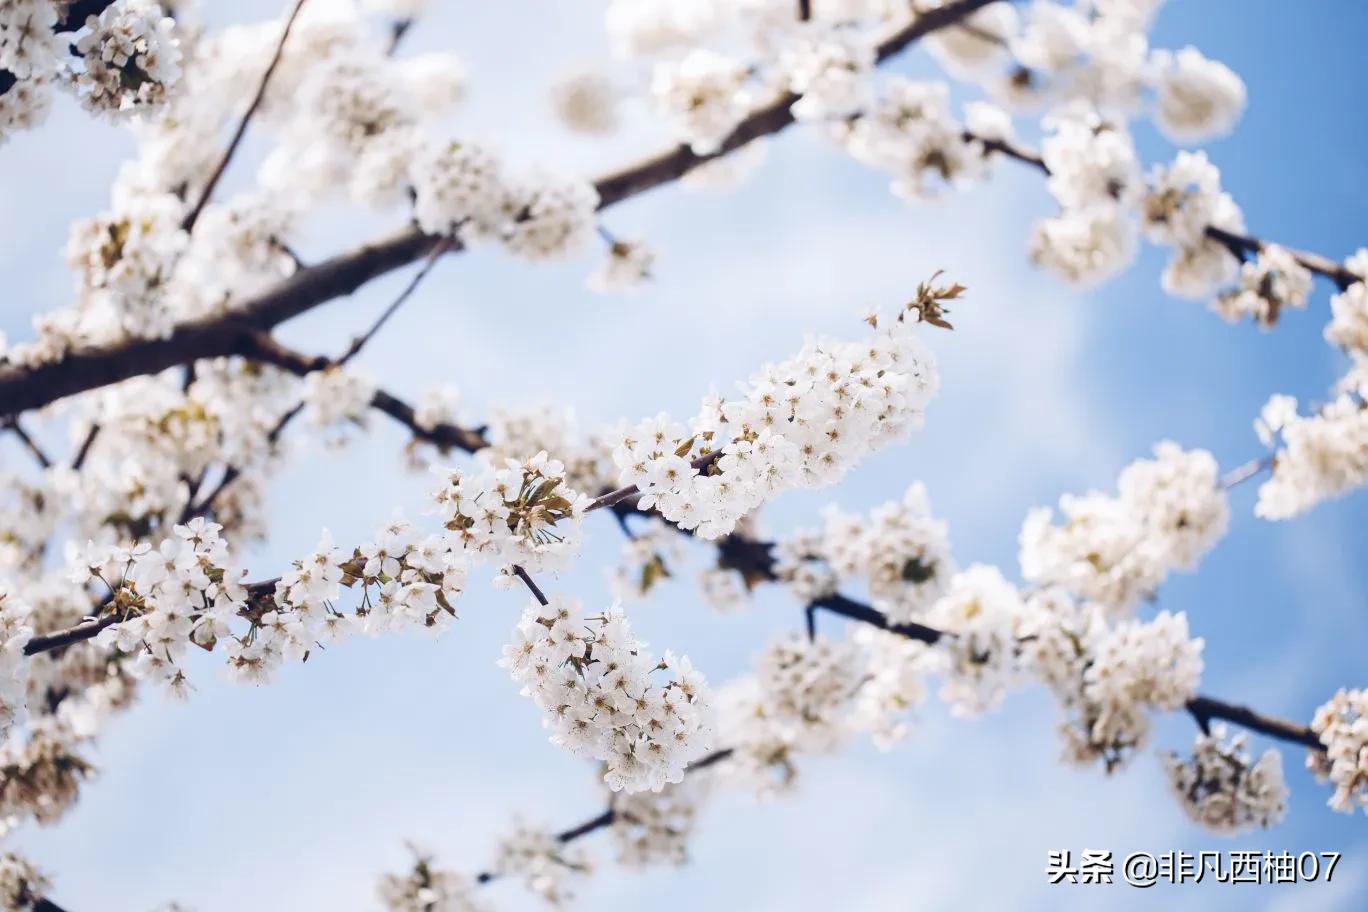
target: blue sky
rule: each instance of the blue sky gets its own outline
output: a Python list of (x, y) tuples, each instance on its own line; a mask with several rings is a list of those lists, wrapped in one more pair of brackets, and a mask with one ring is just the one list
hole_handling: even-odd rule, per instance
[[(794, 351), (808, 331), (855, 334), (868, 307), (894, 305), (937, 268), (971, 288), (952, 333), (933, 337), (945, 380), (924, 432), (868, 461), (837, 488), (786, 497), (766, 514), (774, 530), (810, 523), (826, 502), (865, 511), (921, 479), (950, 527), (957, 559), (1016, 567), (1016, 535), (1027, 508), (1094, 487), (1112, 489), (1117, 471), (1163, 438), (1210, 449), (1228, 467), (1260, 453), (1250, 422), (1270, 393), (1321, 398), (1345, 365), (1319, 335), (1329, 313), (1327, 287), (1270, 333), (1227, 325), (1198, 303), (1165, 297), (1158, 284), (1164, 253), (1148, 248), (1129, 274), (1083, 293), (1029, 267), (1024, 242), (1030, 223), (1053, 207), (1036, 173), (1007, 166), (984, 188), (913, 207), (888, 194), (885, 181), (812, 138), (791, 132), (772, 144), (768, 163), (739, 190), (705, 194), (667, 187), (610, 211), (605, 222), (618, 235), (646, 237), (662, 251), (657, 282), (632, 297), (596, 297), (582, 288), (594, 258), (532, 268), (487, 251), (448, 259), (361, 358), (386, 386), (410, 397), (430, 382), (456, 383), (476, 416), (495, 403), (558, 403), (590, 425), (667, 410), (687, 416), (710, 388), (726, 389), (763, 361)], [(603, 803), (592, 770), (546, 742), (534, 709), (493, 664), (522, 604), (521, 594), (472, 588), (459, 623), (443, 639), (359, 641), (318, 656), (265, 689), (228, 684), (207, 659), (186, 705), (151, 698), (112, 723), (96, 754), (102, 774), (57, 828), (22, 833), (17, 842), (59, 878), (54, 897), (73, 910), (142, 910), (174, 898), (196, 909), (373, 909), (374, 876), (405, 863), (404, 839), (432, 848), (446, 865), (478, 871), (515, 814), (559, 828), (593, 815)], [(1112, 778), (1059, 765), (1054, 710), (1039, 689), (1026, 689), (987, 719), (960, 721), (928, 703), (912, 738), (885, 755), (864, 747), (808, 763), (800, 793), (771, 805), (732, 795), (706, 812), (689, 867), (632, 874), (614, 868), (606, 840), (590, 842), (603, 870), (583, 888), (579, 908), (740, 909), (1081, 908), (1231, 908), (1250, 904), (1248, 886), (1157, 891), (1046, 886), (1048, 849), (1345, 851), (1335, 882), (1256, 894), (1268, 907), (1357, 910), (1368, 895), (1368, 837), (1363, 818), (1333, 814), (1293, 748), (1283, 754), (1294, 796), (1284, 825), (1231, 840), (1196, 830), (1169, 797), (1152, 754)], [(1196, 45), (1243, 75), (1252, 100), (1237, 133), (1209, 148), (1254, 232), (1339, 257), (1368, 242), (1365, 127), (1356, 69), (1368, 25), (1364, 4), (1170, 1), (1156, 24), (1156, 46)], [(1232, 531), (1195, 574), (1171, 578), (1157, 607), (1184, 611), (1207, 644), (1203, 691), (1303, 719), (1339, 685), (1364, 685), (1368, 573), (1361, 546), (1368, 494), (1356, 494), (1287, 524), (1256, 520), (1250, 486), (1235, 492)], [(627, 133), (604, 143), (571, 138), (550, 123), (544, 90), (557, 75), (605, 55), (597, 4), (437, 2), (408, 47), (456, 49), (472, 68), (471, 98), (452, 129), (493, 140), (513, 159), (593, 174), (658, 146), (661, 135), (635, 113)], [(24, 339), (29, 315), (69, 299), (60, 253), (70, 219), (101, 209), (125, 139), (62, 104), (46, 128), (0, 149), (0, 255), (7, 279), (0, 329)], [(329, 527), (340, 542), (364, 538), (398, 506), (419, 516), (428, 480), (401, 469), (402, 434), (377, 420), (373, 437), (337, 454), (292, 431), (296, 460), (272, 483), (269, 542), (251, 553), (252, 576), (270, 576)], [(802, 623), (792, 600), (768, 590), (741, 616), (717, 616), (684, 580), (631, 613), (653, 645), (689, 653), (715, 682), (743, 672), (768, 637)], [(393, 275), (285, 327), (286, 339), (311, 351), (336, 351), (406, 280)], [(592, 602), (608, 598), (602, 575), (621, 543), (611, 520), (593, 520), (581, 565), (550, 584)], [(314, 258), (370, 236), (388, 222), (347, 215), (316, 226), (299, 247)], [(1193, 725), (1175, 716), (1158, 726), (1156, 746), (1186, 749)], [(502, 910), (538, 908), (516, 885), (495, 885), (490, 897)], [(1146, 161), (1167, 160), (1172, 149), (1145, 126), (1137, 134)], [(218, 19), (270, 15), (278, 4), (249, 0)], [(919, 51), (898, 62), (907, 73), (931, 75), (934, 65)]]

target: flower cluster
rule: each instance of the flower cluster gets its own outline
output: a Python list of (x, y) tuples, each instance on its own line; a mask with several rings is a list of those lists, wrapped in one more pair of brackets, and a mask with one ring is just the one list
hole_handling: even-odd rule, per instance
[(1332, 319), (1325, 329), (1325, 337), (1331, 344), (1339, 346), (1361, 363), (1368, 359), (1368, 249), (1361, 249), (1346, 261), (1345, 266), (1354, 276), (1361, 277), (1331, 299)]
[(338, 428), (349, 424), (364, 427), (376, 389), (374, 381), (364, 375), (337, 367), (309, 372), (303, 379), (302, 398), (305, 416), (313, 427), (320, 430)]
[(35, 632), (29, 624), (30, 609), (0, 588), (0, 744), (4, 743), (11, 728), (17, 724), (23, 724), (26, 719), (26, 706), (28, 683), (28, 664), (24, 655), (24, 648)]
[(242, 583), (243, 572), (234, 568), (218, 525), (199, 518), (174, 528), (174, 536), (163, 539), (158, 549), (143, 543), (132, 548), (91, 546), (73, 575), (81, 581), (91, 576), (107, 584), (111, 592), (109, 610), (124, 619), (102, 632), (96, 640), (135, 656), (131, 669), (135, 677), (163, 681), (173, 692), (183, 694), (189, 685), (182, 667), (187, 648), (192, 644), (211, 648), (219, 637), (229, 633), (229, 622), (246, 607), (247, 592)]
[[(621, 609), (615, 606), (595, 617), (584, 618), (577, 602), (557, 596), (546, 606), (534, 602), (525, 610), (501, 663), (545, 713), (544, 724), (553, 731), (552, 740), (576, 754), (593, 757), (605, 762), (604, 780), (613, 791), (658, 790), (683, 778), (685, 766), (711, 748), (713, 721), (708, 688), (687, 658), (667, 654), (658, 662), (648, 655), (645, 644), (635, 637)], [(673, 670), (673, 677), (661, 684), (652, 679), (653, 673)]]
[(1245, 317), (1253, 318), (1260, 326), (1267, 327), (1274, 324), (1283, 310), (1291, 308), (1304, 308), (1310, 293), (1312, 284), (1312, 274), (1288, 251), (1274, 244), (1261, 249), (1256, 259), (1241, 266), (1238, 286), (1222, 293), (1215, 298), (1214, 306), (1218, 313), (1231, 322), (1236, 322)]
[(1019, 641), (1030, 629), (1028, 609), (1016, 589), (992, 566), (976, 564), (950, 578), (946, 593), (933, 604), (925, 616), (928, 624), (950, 635), (937, 644), (945, 656), (947, 665), (940, 694), (956, 715), (979, 715), (995, 709), (1011, 687), (1022, 680), (1023, 674)]
[(1037, 222), (1032, 231), (1031, 250), (1033, 261), (1080, 285), (1093, 285), (1130, 265), (1136, 250), (1135, 233), (1129, 211), (1140, 186), (1139, 165), (1132, 139), (1124, 126), (1101, 118), (1088, 108), (1068, 109), (1045, 120), (1049, 133), (1041, 145), (1041, 158), (1049, 172), (1048, 187), (1062, 210), (1057, 216)]
[(1153, 593), (1173, 568), (1190, 569), (1226, 533), (1230, 509), (1214, 458), (1204, 450), (1185, 451), (1170, 441), (1156, 445), (1154, 460), (1139, 459), (1121, 472), (1116, 499), (1098, 492), (1061, 498), (1062, 525), (1052, 525), (1053, 511), (1047, 508), (1034, 509), (1025, 519), (1020, 537), (1020, 560), (1024, 579), (1035, 583), (1060, 585), (1115, 612), (1126, 612), (1139, 600)]
[(700, 771), (690, 771), (683, 781), (666, 786), (658, 792), (615, 793), (610, 800), (613, 817), (611, 831), (620, 864), (636, 867), (658, 864), (684, 864), (688, 859), (688, 844), (696, 825), (701, 806), (708, 795), (711, 785), (710, 778)]
[(1368, 811), (1368, 691), (1341, 689), (1326, 703), (1317, 709), (1310, 726), (1325, 747), (1325, 753), (1310, 752), (1306, 764), (1320, 778), (1333, 784), (1336, 789), (1328, 804), (1335, 810), (1352, 813), (1356, 806)]
[(939, 385), (935, 361), (902, 311), (899, 318), (861, 342), (810, 341), (794, 358), (762, 368), (743, 388), (741, 396), (727, 400), (709, 399), (688, 429), (663, 414), (629, 429), (613, 452), (624, 485), (636, 484), (645, 494), (639, 505), (644, 509), (655, 507), (669, 520), (710, 540), (729, 533), (742, 517), (787, 488), (829, 485), (867, 454), (920, 426), (924, 407)]
[(1265, 405), (1255, 426), (1261, 440), (1268, 446), (1277, 446), (1271, 477), (1260, 486), (1255, 514), (1270, 520), (1287, 519), (1307, 511), (1318, 503), (1341, 495), (1368, 482), (1368, 411), (1359, 392), (1344, 392), (1313, 415), (1298, 415), (1296, 400), (1291, 396), (1275, 395)]
[(656, 106), (671, 122), (674, 133), (699, 156), (715, 154), (732, 130), (749, 112), (749, 95), (745, 88), (749, 73), (743, 64), (719, 54), (699, 48), (675, 62), (658, 64), (655, 70), (651, 86)]
[(944, 657), (932, 647), (879, 630), (864, 629), (849, 641), (791, 635), (774, 640), (760, 655), (753, 675), (734, 681), (719, 693), (722, 738), (733, 753), (721, 768), (726, 776), (766, 796), (793, 788), (798, 772), (796, 760), (804, 754), (831, 752), (853, 735), (866, 732), (879, 747), (889, 746), (907, 734), (906, 712), (925, 698), (925, 677), (944, 668)]
[(181, 53), (176, 33), (176, 24), (154, 0), (118, 0), (87, 22), (88, 31), (77, 40), (75, 47), (84, 66), (75, 76), (76, 90), (88, 109), (120, 115), (164, 105), (168, 93), (175, 88), (181, 77)]
[(1205, 58), (1196, 48), (1188, 47), (1175, 53), (1156, 51), (1152, 61), (1158, 73), (1155, 121), (1167, 137), (1176, 143), (1198, 143), (1229, 133), (1242, 114), (1246, 103), (1246, 92), (1244, 84), (1237, 74), (1222, 63)]
[(120, 119), (162, 109), (181, 81), (181, 41), (176, 24), (154, 0), (120, 0), (97, 7), (101, 12), (84, 19), (69, 12), (66, 0), (13, 0), (0, 8), (0, 70), (9, 77), (0, 92), (0, 144), (14, 131), (34, 126), (44, 118), (54, 85), (70, 89), (88, 109)]
[(895, 623), (921, 616), (944, 592), (956, 569), (950, 551), (947, 525), (933, 515), (925, 486), (916, 482), (909, 487), (900, 501), (889, 502), (873, 509), (867, 520), (831, 508), (825, 515), (821, 552), (840, 578), (858, 577), (866, 580), (873, 605)]
[(444, 481), (434, 494), (450, 545), (507, 569), (517, 564), (529, 572), (561, 568), (579, 551), (580, 524), (589, 499), (567, 487), (564, 464), (552, 459), (543, 451), (524, 463), (510, 459), (474, 474), (451, 470), (433, 469)]
[(568, 904), (573, 898), (573, 881), (589, 873), (591, 868), (585, 852), (542, 829), (521, 823), (501, 840), (498, 847), (494, 869), (497, 874), (521, 879), (528, 889), (553, 906), (560, 907)]
[(603, 293), (629, 290), (638, 286), (651, 277), (656, 258), (655, 250), (642, 242), (614, 240), (608, 245), (608, 255), (595, 272), (589, 276), (588, 285), (591, 290)]
[(1065, 741), (1065, 759), (1080, 766), (1101, 760), (1109, 772), (1126, 764), (1147, 741), (1150, 728), (1148, 710), (1175, 710), (1194, 696), (1202, 668), (1202, 639), (1189, 637), (1186, 615), (1161, 612), (1148, 622), (1126, 621), (1109, 628), (1101, 608), (1075, 600), (1057, 591), (1033, 599), (1033, 628), (1024, 647), (1034, 672), (1051, 689), (1067, 716), (1060, 729)]
[(892, 174), (892, 191), (902, 197), (912, 199), (930, 196), (943, 186), (968, 184), (982, 175), (987, 161), (985, 149), (979, 139), (966, 135), (965, 127), (954, 118), (949, 109), (948, 88), (944, 83), (916, 81), (894, 76), (884, 84), (879, 97), (859, 116), (849, 121), (844, 128), (833, 127), (848, 153), (857, 160)]
[(1212, 725), (1210, 733), (1200, 733), (1196, 736), (1192, 757), (1185, 759), (1173, 753), (1164, 755), (1163, 761), (1174, 794), (1191, 820), (1218, 833), (1235, 833), (1257, 826), (1266, 828), (1281, 822), (1286, 810), (1288, 791), (1283, 775), (1281, 753), (1270, 747), (1254, 762), (1245, 749), (1246, 735), (1240, 734), (1228, 739), (1225, 725)]
[(1239, 261), (1223, 243), (1207, 234), (1210, 228), (1239, 233), (1244, 230), (1243, 215), (1229, 194), (1221, 191), (1219, 171), (1202, 152), (1179, 152), (1171, 166), (1155, 166), (1150, 176), (1147, 190), (1140, 204), (1144, 232), (1152, 242), (1173, 247), (1175, 252), (1164, 272), (1163, 287), (1171, 293), (1194, 298), (1207, 298), (1235, 278), (1239, 268)]
[(813, 22), (804, 27), (796, 37), (785, 45), (779, 56), (778, 65), (786, 79), (788, 90), (802, 97), (792, 105), (792, 113), (800, 121), (818, 122), (839, 120), (861, 113), (875, 96), (871, 75), (875, 62), (875, 49), (869, 36), (860, 29), (828, 25), (821, 22)]
[(477, 886), (471, 879), (458, 872), (435, 867), (430, 856), (417, 854), (411, 869), (403, 874), (384, 874), (377, 885), (378, 897), (385, 912), (485, 912), (489, 907), (476, 896)]
[[(384, 525), (372, 540), (348, 551), (336, 547), (326, 530), (316, 550), (271, 582), (244, 585), (217, 524), (198, 518), (179, 526), (154, 549), (146, 542), (132, 547), (90, 543), (73, 576), (81, 586), (94, 581), (110, 592), (99, 612), (118, 619), (95, 639), (129, 657), (124, 667), (135, 678), (158, 679), (180, 694), (188, 687), (182, 660), (188, 644), (211, 650), (223, 641), (230, 674), (244, 681), (264, 681), (286, 660), (304, 660), (320, 642), (334, 642), (354, 633), (373, 635), (412, 628), (438, 634), (448, 627), (472, 566), (492, 562), (500, 568), (499, 581), (508, 581), (513, 563), (537, 569), (560, 565), (578, 548), (578, 524), (586, 499), (566, 488), (562, 468), (543, 453), (530, 460), (468, 474), (446, 470), (434, 496), (445, 525), (439, 533), (425, 535), (399, 516)], [(343, 588), (360, 588), (360, 603), (349, 612), (339, 605)]]
[(418, 153), (411, 171), (415, 216), (421, 228), (432, 234), (458, 236), (466, 243), (484, 240), (498, 241), (511, 253), (533, 261), (567, 256), (583, 248), (594, 233), (599, 196), (591, 184), (545, 173), (521, 178), (508, 175), (500, 158), (488, 148), (469, 142), (449, 142)]
[(0, 856), (0, 908), (22, 912), (35, 908), (51, 885), (48, 878), (27, 860), (11, 852), (6, 852)]

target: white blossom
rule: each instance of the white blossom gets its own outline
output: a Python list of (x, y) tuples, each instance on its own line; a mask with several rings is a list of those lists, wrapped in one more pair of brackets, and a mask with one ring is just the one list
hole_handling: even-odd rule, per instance
[(175, 23), (154, 0), (117, 0), (88, 22), (88, 31), (76, 41), (75, 47), (85, 66), (76, 76), (76, 86), (83, 103), (90, 109), (121, 116), (163, 106), (181, 79), (181, 51)]
[(1212, 725), (1210, 733), (1198, 733), (1192, 755), (1186, 759), (1172, 753), (1164, 755), (1163, 760), (1173, 793), (1191, 820), (1215, 832), (1233, 834), (1256, 826), (1266, 828), (1280, 823), (1285, 815), (1288, 790), (1284, 780), (1281, 753), (1270, 747), (1254, 762), (1245, 750), (1246, 736), (1242, 733), (1228, 738), (1225, 725)]
[(529, 890), (554, 907), (566, 906), (574, 897), (573, 888), (576, 880), (590, 872), (591, 868), (586, 854), (578, 846), (562, 842), (545, 829), (519, 823), (514, 830), (501, 839), (498, 847), (494, 869), (499, 874), (520, 879)]
[(723, 141), (748, 113), (751, 101), (746, 85), (748, 75), (746, 67), (738, 62), (705, 49), (692, 51), (677, 62), (657, 64), (652, 83), (652, 90), (657, 108), (670, 122), (675, 136), (690, 147), (696, 155), (709, 155), (718, 151)]
[(948, 660), (940, 695), (956, 715), (975, 716), (991, 711), (999, 705), (1010, 687), (1020, 682), (1023, 674), (1017, 641), (1027, 628), (1027, 609), (1018, 592), (995, 567), (976, 564), (952, 577), (945, 595), (935, 602), (925, 616), (927, 625), (951, 635), (939, 643)]
[[(793, 358), (764, 368), (744, 387), (742, 396), (724, 401), (709, 399), (689, 430), (663, 414), (630, 427), (613, 453), (623, 485), (636, 484), (644, 493), (642, 508), (657, 507), (666, 518), (711, 540), (728, 533), (739, 519), (785, 488), (828, 485), (869, 452), (921, 425), (922, 409), (939, 384), (935, 364), (904, 313), (862, 344), (812, 340)], [(703, 471), (692, 463), (718, 453)]]
[(1239, 286), (1218, 296), (1214, 303), (1215, 310), (1228, 320), (1234, 322), (1249, 316), (1264, 327), (1273, 325), (1285, 309), (1305, 308), (1312, 286), (1312, 274), (1288, 251), (1276, 245), (1267, 245), (1260, 250), (1256, 259), (1241, 265)]
[(1020, 537), (1022, 574), (1028, 581), (1065, 587), (1081, 597), (1098, 602), (1117, 614), (1127, 612), (1137, 601), (1153, 593), (1172, 569), (1190, 570), (1226, 531), (1229, 519), (1228, 499), (1220, 483), (1218, 466), (1210, 453), (1202, 450), (1185, 451), (1170, 441), (1156, 445), (1154, 460), (1137, 460), (1121, 472), (1116, 499), (1095, 491), (1083, 496), (1066, 495), (1060, 499), (1061, 525), (1052, 525), (1053, 513), (1047, 509), (1034, 510), (1026, 517)]
[(1198, 143), (1224, 135), (1231, 131), (1243, 112), (1246, 102), (1246, 88), (1239, 76), (1223, 64), (1206, 58), (1196, 48), (1187, 47), (1175, 53), (1159, 51), (1153, 55), (1152, 62), (1157, 72), (1157, 102), (1155, 118), (1162, 132), (1175, 143)]
[[(687, 658), (667, 654), (659, 662), (648, 656), (645, 644), (635, 638), (621, 609), (614, 605), (595, 617), (583, 617), (578, 602), (553, 595), (550, 605), (529, 604), (500, 663), (545, 713), (544, 723), (552, 732), (552, 740), (573, 753), (601, 760), (605, 765), (604, 780), (612, 791), (660, 790), (667, 784), (682, 781), (686, 765), (711, 749), (713, 722), (706, 683)], [(652, 673), (672, 670), (675, 676), (662, 682)]]
[(634, 241), (613, 240), (609, 245), (607, 256), (589, 278), (587, 284), (591, 290), (602, 293), (617, 292), (631, 290), (651, 278), (656, 258), (656, 250), (642, 242)]
[(851, 116), (867, 107), (874, 95), (871, 73), (875, 63), (875, 49), (869, 38), (854, 28), (829, 27), (819, 23), (811, 23), (781, 52), (779, 66), (786, 78), (789, 90), (801, 96), (792, 106), (792, 112), (799, 121), (826, 121)]
[(1312, 751), (1308, 754), (1307, 765), (1321, 780), (1328, 780), (1336, 789), (1328, 803), (1335, 810), (1351, 814), (1357, 806), (1368, 812), (1368, 690), (1342, 688), (1326, 703), (1316, 710), (1311, 727), (1325, 748), (1324, 753)]
[(403, 874), (384, 874), (377, 886), (377, 894), (385, 912), (486, 912), (490, 907), (477, 896), (478, 885), (470, 878), (458, 872), (435, 867), (433, 857), (419, 854), (415, 858), (412, 868)]
[(619, 109), (622, 101), (622, 92), (612, 79), (599, 72), (585, 71), (566, 76), (552, 87), (550, 96), (552, 108), (560, 122), (573, 132), (591, 135), (609, 135), (619, 130), (621, 118)]
[(26, 722), (26, 701), (29, 664), (23, 650), (35, 632), (29, 624), (30, 608), (0, 588), (0, 743), (4, 742), (13, 726)]
[(1280, 442), (1273, 463), (1272, 477), (1260, 486), (1255, 514), (1270, 520), (1287, 519), (1307, 511), (1320, 502), (1337, 497), (1368, 482), (1368, 411), (1357, 394), (1343, 393), (1313, 415), (1298, 416), (1296, 399), (1288, 396), (1273, 396), (1266, 405), (1255, 428), (1266, 443)]

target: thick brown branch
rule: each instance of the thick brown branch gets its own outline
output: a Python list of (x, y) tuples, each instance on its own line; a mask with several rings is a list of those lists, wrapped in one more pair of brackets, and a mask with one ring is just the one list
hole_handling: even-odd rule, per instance
[(56, 361), (30, 368), (0, 365), (0, 415), (17, 414), (81, 392), (201, 359), (238, 354), (249, 336), (259, 330), (268, 329), (335, 298), (349, 295), (367, 282), (422, 257), (443, 240), (407, 230), (297, 272), (263, 294), (245, 303), (232, 315), (184, 324), (166, 338), (130, 340), (113, 346), (80, 348)]

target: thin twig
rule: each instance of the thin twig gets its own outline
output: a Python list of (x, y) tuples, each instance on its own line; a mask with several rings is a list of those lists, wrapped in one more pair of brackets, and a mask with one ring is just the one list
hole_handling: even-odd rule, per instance
[(53, 463), (43, 450), (23, 427), (18, 417), (14, 416), (5, 421), (5, 426), (14, 433), (43, 469), (49, 469)]
[(390, 38), (385, 53), (387, 57), (393, 57), (397, 51), (402, 41), (414, 24), (414, 18), (405, 18), (396, 21), (392, 24)]
[(93, 423), (82, 441), (70, 465), (73, 470), (80, 470), (89, 454), (96, 439), (100, 435), (101, 426), (97, 423)]
[(234, 132), (233, 136), (195, 204), (182, 221), (181, 228), (187, 232), (191, 232), (202, 211), (209, 201), (218, 183), (242, 141), (251, 120), (263, 101), (270, 81), (282, 57), (285, 44), (293, 26), (306, 0), (297, 0), (287, 19), (279, 41), (258, 86), (256, 93)]
[(441, 256), (451, 249), (453, 241), (447, 237), (433, 247), (422, 267), (412, 278), (405, 288), (377, 318), (363, 334), (355, 338), (345, 352), (332, 365), (340, 368), (359, 353), (362, 349), (409, 298), (434, 267)]
[(1220, 484), (1223, 489), (1230, 490), (1272, 468), (1275, 463), (1275, 457), (1270, 455), (1251, 460), (1235, 468), (1221, 476)]
[(549, 606), (549, 601), (543, 592), (522, 566), (518, 565), (514, 565), (512, 569), (515, 575), (524, 583), (538, 603), (544, 607)]

